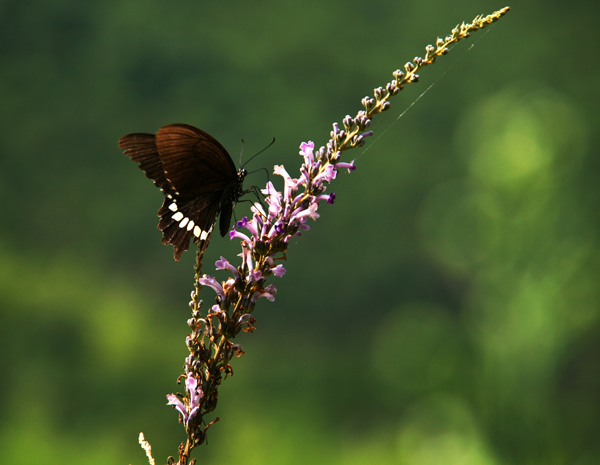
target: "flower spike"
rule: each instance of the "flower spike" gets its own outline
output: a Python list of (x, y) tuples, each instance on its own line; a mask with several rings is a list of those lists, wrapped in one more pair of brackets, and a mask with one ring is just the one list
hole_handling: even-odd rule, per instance
[[(509, 11), (508, 7), (487, 16), (477, 16), (472, 23), (457, 25), (446, 38), (437, 38), (434, 45), (427, 45), (424, 57), (417, 57), (392, 73), (393, 80), (374, 89), (373, 96), (366, 96), (361, 100), (362, 108), (355, 116), (345, 115), (341, 124), (333, 123), (328, 142), (317, 149), (312, 141), (302, 142), (298, 149), (303, 161), (296, 179), (281, 165), (274, 166), (274, 174), (283, 177), (283, 189), (279, 192), (270, 180), (260, 192), (264, 195), (265, 208), (259, 201), (251, 207), (252, 215), (238, 220), (230, 233), (231, 240), (239, 238), (241, 246), (241, 264), (236, 267), (223, 256), (215, 263), (216, 269), (231, 274), (228, 278), (220, 282), (215, 278), (201, 273), (202, 263), (198, 259), (195, 271), (195, 286), (190, 304), (193, 316), (187, 320), (191, 331), (185, 340), (189, 351), (184, 363), (185, 394), (167, 394), (168, 403), (178, 411), (187, 434), (187, 440), (179, 448), (179, 464), (188, 464), (191, 450), (205, 441), (207, 429), (219, 419), (207, 424), (203, 418), (217, 407), (218, 388), (224, 378), (234, 373), (229, 361), (244, 354), (242, 346), (231, 341), (241, 332), (253, 332), (256, 321), (252, 314), (258, 300), (262, 297), (274, 302), (277, 291), (275, 285), (266, 283), (273, 276), (280, 278), (287, 272), (279, 261), (286, 260), (291, 238), (298, 236), (309, 229), (309, 219), (314, 221), (320, 217), (319, 206), (333, 205), (336, 195), (328, 190), (328, 185), (336, 179), (340, 169), (350, 173), (357, 169), (354, 161), (342, 161), (345, 151), (364, 145), (373, 132), (370, 128), (373, 117), (390, 108), (390, 99), (410, 83), (418, 82), (420, 71), (450, 50), (450, 46), (494, 22)], [(203, 313), (199, 292), (204, 285), (215, 291), (215, 304)], [(145, 450), (149, 450), (149, 444), (144, 443)]]

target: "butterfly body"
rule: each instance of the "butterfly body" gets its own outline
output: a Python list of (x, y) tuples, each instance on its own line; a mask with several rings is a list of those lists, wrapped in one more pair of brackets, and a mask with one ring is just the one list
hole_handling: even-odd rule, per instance
[(165, 194), (163, 205), (158, 211), (159, 221), (158, 227), (163, 233), (162, 244), (174, 246), (174, 258), (178, 261), (184, 251), (189, 248), (190, 238), (199, 245), (201, 255), (208, 245), (216, 220), (220, 213), (219, 231), (223, 237), (229, 229), (233, 206), (243, 194), (243, 181), (247, 173), (244, 169), (237, 170), (231, 158), (223, 146), (213, 137), (197, 128), (184, 124), (172, 124), (161, 128), (156, 135), (139, 133), (126, 135), (120, 139), (119, 146)]

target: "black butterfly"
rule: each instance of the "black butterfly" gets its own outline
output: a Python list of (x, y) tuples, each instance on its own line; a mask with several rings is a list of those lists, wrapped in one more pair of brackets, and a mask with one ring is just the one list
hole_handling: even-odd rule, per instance
[(158, 227), (163, 233), (162, 244), (174, 246), (174, 259), (179, 261), (183, 252), (189, 248), (189, 241), (193, 237), (195, 243), (199, 243), (199, 260), (208, 245), (217, 217), (220, 213), (219, 231), (223, 237), (229, 230), (233, 206), (243, 194), (243, 181), (247, 173), (243, 168), (237, 170), (230, 156), (222, 145), (210, 135), (199, 129), (186, 124), (172, 124), (160, 128), (156, 135), (140, 133), (129, 134), (119, 139), (119, 146), (165, 194), (163, 205), (157, 212), (160, 219)]

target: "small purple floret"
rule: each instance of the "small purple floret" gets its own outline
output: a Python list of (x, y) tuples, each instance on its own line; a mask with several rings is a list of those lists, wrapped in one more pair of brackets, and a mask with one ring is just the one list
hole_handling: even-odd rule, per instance
[(264, 297), (271, 301), (275, 301), (275, 295), (277, 291), (274, 285), (269, 285), (261, 291), (258, 291), (253, 294), (251, 298), (251, 302), (255, 303), (258, 298)]
[(279, 222), (280, 223), (275, 224), (274, 228), (275, 234), (276, 235), (280, 235), (284, 234), (285, 230), (285, 228), (283, 224)]
[(313, 184), (318, 185), (322, 184), (324, 182), (331, 182), (332, 180), (336, 178), (337, 172), (335, 168), (331, 165), (327, 165), (324, 171), (317, 175), (313, 180)]
[(341, 169), (345, 168), (348, 169), (348, 173), (350, 173), (356, 169), (356, 166), (354, 165), (354, 161), (353, 159), (350, 163), (340, 162), (339, 161), (336, 165), (336, 168), (340, 168)]
[(236, 268), (223, 257), (221, 256), (220, 260), (216, 261), (215, 264), (217, 270), (227, 270), (231, 271), (235, 278), (238, 279), (239, 278), (239, 274)]
[(251, 244), (251, 242), (250, 238), (246, 235), (234, 229), (235, 230), (230, 231), (229, 234), (230, 236), (230, 240), (232, 240), (237, 237), (245, 241), (249, 244)]
[(307, 143), (308, 142), (303, 142), (300, 146), (300, 150), (299, 154), (303, 156), (305, 159), (305, 164), (308, 165), (312, 165), (314, 162), (314, 157), (313, 153), (314, 147), (314, 142), (310, 141)]
[(207, 286), (213, 288), (217, 294), (223, 298), (225, 297), (223, 288), (220, 283), (216, 281), (216, 279), (210, 276), (206, 275), (202, 276), (204, 277), (199, 278), (198, 283), (203, 286)]
[(285, 267), (284, 269), (282, 265), (278, 265), (271, 269), (271, 270), (275, 276), (280, 277), (282, 277), (286, 272)]
[(187, 397), (189, 403), (185, 403), (177, 396), (173, 394), (169, 394), (166, 396), (168, 400), (167, 405), (172, 405), (182, 416), (184, 425), (187, 427), (189, 422), (197, 413), (200, 409), (200, 404), (203, 394), (202, 388), (198, 387), (196, 378), (193, 377), (191, 373), (188, 373), (185, 384), (186, 385)]
[(183, 403), (176, 395), (172, 394), (169, 394), (165, 397), (167, 397), (168, 401), (167, 405), (173, 405), (175, 409), (179, 411), (179, 412), (182, 416), (185, 425), (186, 424), (187, 425), (188, 414), (185, 406)]

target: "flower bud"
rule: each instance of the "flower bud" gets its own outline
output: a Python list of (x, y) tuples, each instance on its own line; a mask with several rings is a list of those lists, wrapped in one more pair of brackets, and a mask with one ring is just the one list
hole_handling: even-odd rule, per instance
[(397, 81), (401, 81), (404, 77), (406, 75), (402, 71), (398, 69), (392, 73), (394, 77)]

